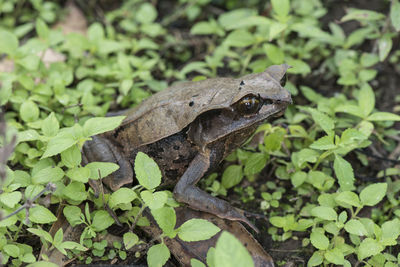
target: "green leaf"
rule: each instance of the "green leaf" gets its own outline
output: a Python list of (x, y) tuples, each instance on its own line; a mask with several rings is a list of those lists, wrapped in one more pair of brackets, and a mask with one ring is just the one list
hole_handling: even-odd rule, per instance
[(62, 179), (64, 175), (64, 171), (59, 167), (54, 167), (50, 166), (48, 167), (43, 169), (39, 171), (32, 176), (32, 182), (35, 184), (46, 184), (49, 182), (54, 182), (58, 181)]
[(87, 251), (88, 249), (80, 244), (72, 241), (63, 241), (65, 242), (61, 243), (60, 247), (62, 248), (71, 250), (74, 249), (81, 251)]
[(398, 0), (393, 0), (392, 3), (390, 11), (390, 16), (391, 22), (393, 26), (396, 30), (396, 31), (400, 31), (400, 15), (399, 17), (400, 11), (400, 4)]
[(346, 208), (349, 206), (358, 207), (362, 207), (362, 205), (357, 194), (353, 192), (349, 191), (343, 191), (345, 192), (340, 192), (335, 198), (335, 202), (340, 205)]
[(301, 171), (298, 171), (291, 175), (291, 180), (292, 184), (294, 187), (298, 187), (303, 184), (307, 177), (307, 174), (305, 172)]
[(54, 112), (53, 112), (49, 114), (49, 116), (45, 119), (43, 121), (42, 126), (41, 128), (44, 135), (50, 137), (54, 136), (58, 133), (59, 129), (59, 123), (56, 117), (55, 116)]
[(259, 173), (266, 165), (267, 161), (267, 158), (265, 154), (261, 153), (252, 153), (250, 157), (247, 160), (245, 165), (244, 172), (246, 175), (250, 175)]
[(123, 235), (123, 239), (124, 245), (126, 250), (128, 250), (138, 243), (139, 241), (139, 237), (135, 234), (131, 232), (128, 232)]
[(0, 43), (0, 53), (4, 53), (9, 55), (12, 56), (15, 54), (17, 49), (19, 45), (18, 42), (18, 38), (12, 33), (8, 31), (2, 30), (0, 30), (0, 40), (2, 40)]
[(399, 115), (387, 112), (376, 112), (372, 114), (367, 118), (367, 120), (372, 121), (400, 121), (400, 117)]
[(359, 80), (363, 82), (367, 82), (373, 80), (376, 76), (378, 72), (374, 69), (362, 69), (358, 74)]
[[(287, 63), (291, 66), (296, 67), (293, 69), (294, 68), (289, 69), (289, 73), (298, 73), (296, 74), (303, 73), (307, 73), (311, 70), (308, 65), (304, 61), (295, 59), (287, 59)], [(281, 23), (277, 21), (272, 21), (269, 26), (269, 41), (273, 40), (287, 28), (287, 23)]]
[(39, 205), (30, 209), (29, 216), (29, 220), (35, 223), (44, 224), (55, 222), (57, 219), (53, 214), (51, 211), (44, 207)]
[(227, 189), (231, 188), (240, 183), (243, 177), (243, 175), (242, 166), (238, 165), (231, 165), (227, 167), (223, 173), (222, 178), (222, 186)]
[(390, 35), (389, 34), (385, 34), (384, 36), (379, 39), (378, 40), (379, 58), (381, 62), (385, 60), (392, 48), (392, 39)]
[(24, 57), (17, 60), (15, 61), (24, 68), (30, 71), (34, 71), (38, 69), (40, 62), (40, 57), (34, 54), (28, 54), (28, 55)]
[(357, 254), (358, 258), (360, 261), (368, 257), (376, 255), (381, 252), (384, 248), (384, 247), (375, 240), (371, 238), (367, 238), (363, 240), (357, 250)]
[(41, 39), (47, 40), (49, 36), (49, 29), (48, 27), (44, 21), (40, 19), (37, 19), (36, 22), (36, 31), (38, 35)]
[(358, 95), (358, 103), (361, 110), (363, 111), (364, 117), (366, 117), (371, 113), (375, 106), (375, 96), (373, 91), (369, 84), (365, 83), (361, 88)]
[(355, 189), (354, 185), (354, 181), (355, 181), (353, 169), (350, 163), (348, 162), (340, 156), (335, 154), (334, 166), (334, 170), (337, 177), (340, 188), (344, 191), (350, 191)]
[(345, 229), (348, 233), (360, 236), (367, 236), (368, 234), (368, 233), (364, 226), (359, 220), (355, 219), (351, 219), (346, 223), (344, 227)]
[(340, 140), (340, 145), (342, 146), (353, 145), (356, 139), (357, 140), (364, 140), (368, 138), (362, 133), (362, 132), (352, 128), (347, 128), (342, 134)]
[(331, 149), (336, 148), (336, 145), (334, 143), (334, 135), (326, 135), (328, 136), (324, 136), (313, 142), (309, 147), (313, 149), (323, 150), (327, 150)]
[(131, 202), (135, 199), (137, 198), (137, 196), (135, 192), (132, 189), (123, 187), (112, 193), (109, 199), (109, 206), (112, 208), (116, 207), (117, 205), (130, 203)]
[(82, 213), (80, 208), (76, 206), (72, 206), (68, 205), (64, 207), (63, 212), (63, 213), (65, 217), (71, 225), (73, 227), (79, 224), (83, 223), (81, 217), (81, 215)]
[(149, 267), (161, 267), (166, 263), (170, 256), (170, 252), (166, 245), (164, 244), (156, 244), (158, 245), (154, 245), (148, 250), (147, 255), (147, 263)]
[(307, 162), (315, 163), (316, 162), (318, 157), (319, 157), (319, 153), (317, 151), (307, 148), (305, 148), (297, 152), (292, 153), (292, 158), (293, 164), (297, 167), (302, 168), (304, 163)]
[(18, 138), (18, 142), (22, 142), (29, 141), (39, 140), (40, 138), (40, 137), (39, 133), (35, 130), (29, 129), (31, 130), (28, 130), (20, 132), (17, 133)]
[(329, 116), (324, 113), (312, 108), (307, 108), (307, 112), (308, 110), (311, 114), (313, 119), (328, 135), (331, 134), (331, 133), (334, 128), (334, 121)]
[(387, 183), (376, 183), (368, 186), (363, 189), (360, 194), (360, 199), (363, 205), (369, 206), (373, 206), (377, 204), (385, 197), (387, 190)]
[(314, 207), (311, 211), (311, 215), (316, 216), (314, 217), (320, 218), (324, 220), (337, 220), (337, 215), (336, 211), (332, 208), (331, 207), (317, 206), (318, 207)]
[(8, 244), (6, 245), (2, 248), (5, 253), (10, 256), (14, 258), (18, 258), (21, 251), (20, 250), (18, 247), (18, 246), (12, 244)]
[(141, 192), (141, 196), (146, 205), (151, 209), (159, 209), (163, 207), (167, 201), (168, 197), (167, 193), (162, 191), (153, 193), (150, 191), (145, 190)]
[(289, 14), (290, 6), (289, 0), (271, 0), (272, 7), (275, 13), (280, 17), (285, 17)]
[(113, 117), (101, 117), (88, 119), (85, 123), (83, 127), (84, 132), (87, 137), (93, 136), (102, 133), (113, 130), (114, 129), (119, 126), (125, 117), (126, 116), (117, 116)]
[(84, 184), (80, 182), (72, 181), (71, 183), (66, 186), (63, 190), (63, 192), (64, 196), (72, 200), (80, 202), (86, 200), (87, 196), (87, 193), (85, 189), (85, 185)]
[(39, 112), (40, 112), (38, 107), (33, 101), (29, 100), (23, 102), (20, 108), (20, 116), (23, 121), (28, 122), (32, 122), (37, 120), (39, 116)]
[(60, 153), (77, 143), (78, 140), (70, 133), (66, 131), (62, 131), (64, 132), (59, 132), (56, 136), (51, 139), (50, 140), (44, 153), (41, 159), (53, 156)]
[(150, 190), (160, 185), (161, 181), (161, 172), (156, 162), (144, 153), (139, 151), (135, 159), (135, 163), (134, 168), (136, 176), (140, 184), (141, 185), (147, 189)]
[(194, 258), (191, 258), (190, 263), (191, 267), (206, 267), (206, 265), (200, 261)]
[(15, 192), (2, 192), (0, 195), (0, 202), (1, 202), (6, 206), (12, 209), (14, 208), (17, 203), (21, 200), (22, 196), (21, 192), (17, 191), (13, 191)]
[(364, 52), (361, 56), (360, 62), (363, 67), (370, 67), (374, 65), (379, 62), (379, 58), (376, 54), (372, 53), (366, 53)]
[(184, 223), (178, 228), (178, 232), (177, 233), (180, 239), (181, 239), (188, 242), (206, 240), (210, 238), (216, 234), (220, 231), (220, 228), (208, 221), (203, 219), (190, 219)]
[(239, 8), (228, 12), (224, 12), (218, 17), (218, 21), (221, 26), (225, 29), (227, 30), (231, 30), (236, 29), (238, 24), (242, 24), (243, 22), (247, 21), (257, 14), (258, 13), (254, 11), (256, 10), (245, 8)]
[(267, 56), (271, 61), (272, 63), (277, 64), (282, 64), (284, 60), (284, 54), (282, 50), (278, 47), (272, 44), (265, 44), (264, 43), (263, 48)]
[[(201, 35), (214, 34), (219, 36), (223, 36), (224, 34), (224, 30), (217, 24), (215, 20), (212, 20), (208, 22), (204, 21), (201, 21), (195, 24), (194, 25), (191, 29), (190, 33), (194, 35)], [(183, 71), (187, 66), (186, 66), (181, 70)], [(189, 62), (188, 66), (190, 64)]]
[(136, 20), (139, 22), (144, 24), (153, 22), (157, 17), (157, 11), (154, 6), (150, 3), (143, 3), (139, 8), (135, 14), (136, 14)]
[(34, 228), (28, 228), (27, 230), (35, 235), (36, 235), (42, 238), (46, 241), (50, 243), (54, 242), (52, 237), (48, 232), (44, 230), (39, 228), (40, 229)]
[(73, 168), (81, 164), (82, 156), (80, 151), (77, 145), (74, 145), (67, 149), (62, 152), (61, 153), (61, 158), (62, 162), (65, 166), (69, 168)]
[(251, 45), (255, 43), (256, 41), (254, 35), (250, 33), (246, 30), (240, 29), (236, 30), (235, 30), (229, 34), (226, 38), (224, 42), (226, 44), (233, 47), (246, 47)]
[(315, 251), (311, 257), (308, 261), (307, 265), (308, 267), (319, 266), (323, 263), (323, 259), (324, 259), (322, 255), (321, 251)]
[(68, 170), (66, 174), (71, 180), (80, 182), (85, 183), (87, 183), (91, 174), (91, 170), (87, 167), (86, 166), (84, 167), (74, 167)]
[[(311, 72), (311, 68), (310, 67), (307, 63), (303, 61), (298, 59), (288, 58), (286, 61), (288, 65), (292, 66), (292, 68), (288, 69), (288, 73), (297, 74), (307, 74)], [(270, 34), (271, 36), (271, 31)]]
[(59, 267), (59, 265), (48, 261), (39, 261), (32, 263), (26, 266), (29, 267)]
[(114, 223), (114, 220), (108, 212), (104, 210), (98, 210), (100, 211), (96, 211), (93, 217), (92, 224), (92, 225), (97, 232), (100, 232), (106, 229)]
[(131, 79), (124, 79), (121, 83), (119, 88), (119, 92), (120, 91), (122, 95), (127, 95), (131, 89), (133, 84), (133, 80)]
[(324, 99), (324, 97), (311, 88), (306, 86), (300, 86), (300, 89), (303, 94), (305, 98), (311, 102), (317, 103), (322, 100)]
[(344, 105), (340, 105), (335, 108), (335, 112), (341, 112), (346, 113), (362, 118), (364, 117), (364, 111), (360, 109), (360, 107), (355, 105), (349, 104), (342, 104)]
[(240, 242), (238, 239), (228, 232), (224, 231), (219, 238), (216, 244), (215, 250), (214, 261), (215, 266), (224, 267), (230, 267), (243, 266), (250, 267), (254, 266), (252, 258), (250, 254), (246, 249)]
[(93, 179), (98, 179), (106, 177), (112, 173), (119, 169), (119, 165), (109, 162), (92, 162), (88, 164), (85, 167), (90, 169), (90, 178)]
[(176, 215), (174, 210), (172, 207), (164, 206), (163, 208), (150, 210), (152, 214), (158, 225), (166, 235), (171, 235), (174, 231), (175, 226), (176, 222)]
[(347, 10), (347, 14), (340, 20), (343, 22), (351, 20), (366, 21), (373, 21), (382, 19), (386, 18), (384, 14), (369, 10), (359, 9), (354, 8), (350, 8)]
[(324, 250), (328, 249), (329, 245), (329, 239), (323, 234), (318, 231), (313, 231), (310, 236), (310, 240), (313, 246), (318, 249), (320, 250)]
[(286, 131), (278, 130), (271, 133), (266, 136), (265, 135), (264, 142), (266, 151), (271, 152), (280, 150)]
[(344, 263), (344, 257), (343, 252), (338, 248), (336, 247), (332, 249), (327, 251), (324, 255), (326, 260), (329, 262), (333, 263), (337, 265), (343, 265)]
[(391, 239), (395, 240), (399, 237), (400, 233), (400, 220), (396, 218), (396, 219), (384, 222), (381, 227), (382, 231), (382, 239)]

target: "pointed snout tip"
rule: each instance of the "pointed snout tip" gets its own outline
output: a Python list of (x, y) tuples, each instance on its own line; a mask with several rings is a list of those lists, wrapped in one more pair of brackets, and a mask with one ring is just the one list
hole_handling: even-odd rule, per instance
[(287, 90), (285, 90), (285, 93), (282, 98), (281, 101), (287, 103), (289, 106), (289, 104), (293, 104), (292, 98), (290, 92)]

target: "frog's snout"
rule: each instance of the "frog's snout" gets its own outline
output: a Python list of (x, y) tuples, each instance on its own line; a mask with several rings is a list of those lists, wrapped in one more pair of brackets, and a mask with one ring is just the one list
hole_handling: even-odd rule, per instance
[(283, 103), (287, 103), (287, 105), (288, 105), (293, 103), (290, 92), (289, 91), (285, 89), (284, 92), (284, 93), (280, 99), (278, 100)]

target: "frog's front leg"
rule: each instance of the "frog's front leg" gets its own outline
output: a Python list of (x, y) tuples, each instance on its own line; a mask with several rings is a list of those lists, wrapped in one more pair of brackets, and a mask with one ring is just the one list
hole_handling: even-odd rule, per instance
[(199, 154), (192, 161), (187, 169), (174, 188), (174, 195), (177, 201), (185, 203), (194, 209), (211, 213), (221, 218), (244, 222), (257, 232), (258, 230), (246, 217), (243, 211), (232, 206), (226, 201), (212, 196), (195, 186), (199, 179), (203, 177), (208, 170), (212, 168), (211, 151), (207, 151)]
[[(83, 158), (85, 164), (92, 162), (98, 161), (103, 162), (112, 162), (117, 164), (121, 167), (110, 175), (103, 179), (103, 181), (112, 191), (116, 191), (118, 189), (122, 186), (133, 182), (133, 170), (131, 165), (122, 153), (119, 148), (114, 145), (111, 141), (101, 136), (93, 136), (91, 140), (84, 143), (83, 150)], [(94, 183), (90, 183), (96, 192), (97, 190), (96, 186)]]

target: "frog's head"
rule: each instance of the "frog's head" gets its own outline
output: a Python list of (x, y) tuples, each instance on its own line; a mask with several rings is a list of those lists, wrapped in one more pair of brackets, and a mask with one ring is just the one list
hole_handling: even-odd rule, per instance
[(286, 72), (289, 67), (286, 63), (281, 65), (275, 65), (271, 66), (265, 71), (261, 73), (248, 75), (241, 78), (239, 85), (239, 91), (232, 100), (231, 108), (237, 112), (243, 119), (250, 118), (250, 120), (262, 121), (271, 116), (280, 115), (292, 101), (290, 93), (284, 88), (287, 79)]
[[(292, 102), (290, 93), (284, 87), (286, 80), (286, 70), (290, 67), (286, 64), (272, 66), (262, 73), (250, 74), (230, 81), (230, 90), (235, 90), (235, 92), (230, 91), (230, 99), (225, 107), (220, 107), (217, 109), (210, 110), (200, 116), (191, 127), (189, 134), (190, 138), (196, 143), (200, 145), (206, 145), (222, 139), (234, 139), (234, 144), (230, 145), (230, 149), (238, 146), (253, 134), (258, 125), (271, 117), (282, 115), (288, 105)], [(222, 89), (218, 94), (223, 94)]]

